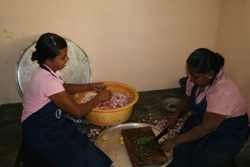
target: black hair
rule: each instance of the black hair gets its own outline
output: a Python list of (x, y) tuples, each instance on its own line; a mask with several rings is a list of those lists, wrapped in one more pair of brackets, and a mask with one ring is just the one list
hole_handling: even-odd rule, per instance
[(37, 60), (38, 65), (39, 64), (43, 64), (45, 61), (48, 58), (52, 60), (59, 54), (59, 50), (64, 49), (66, 46), (67, 48), (67, 43), (65, 39), (58, 35), (53, 33), (49, 33), (49, 32), (40, 36), (37, 42), (35, 47), (36, 49), (32, 54), (31, 60), (33, 61)]
[(213, 71), (215, 74), (219, 74), (218, 73), (224, 65), (224, 58), (218, 53), (216, 53), (208, 49), (204, 48), (199, 48), (190, 54), (186, 61), (187, 65), (191, 66), (192, 67), (199, 73), (205, 74), (209, 72), (209, 71)]

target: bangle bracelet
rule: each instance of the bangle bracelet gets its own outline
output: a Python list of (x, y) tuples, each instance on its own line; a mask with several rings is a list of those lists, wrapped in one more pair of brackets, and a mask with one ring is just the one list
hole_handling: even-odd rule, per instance
[(177, 121), (178, 121), (178, 117), (176, 116), (170, 116), (170, 118), (175, 118), (176, 120)]

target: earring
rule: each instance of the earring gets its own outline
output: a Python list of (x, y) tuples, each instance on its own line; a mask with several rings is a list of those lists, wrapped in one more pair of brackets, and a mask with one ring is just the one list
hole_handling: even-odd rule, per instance
[(212, 77), (209, 77), (209, 79), (212, 79)]

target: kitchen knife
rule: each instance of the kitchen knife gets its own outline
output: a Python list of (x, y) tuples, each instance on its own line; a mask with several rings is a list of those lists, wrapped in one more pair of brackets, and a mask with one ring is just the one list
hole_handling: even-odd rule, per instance
[(155, 137), (154, 142), (156, 142), (162, 137), (169, 132), (168, 128), (165, 128), (162, 132)]

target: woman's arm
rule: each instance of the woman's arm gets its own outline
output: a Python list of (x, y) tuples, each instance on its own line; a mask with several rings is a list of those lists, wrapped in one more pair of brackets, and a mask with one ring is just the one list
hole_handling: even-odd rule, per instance
[(85, 103), (79, 104), (76, 103), (69, 94), (65, 91), (60, 92), (50, 96), (49, 98), (61, 109), (73, 116), (79, 118), (83, 116), (88, 114), (96, 105), (102, 101), (104, 101), (109, 100), (112, 96), (112, 92), (106, 89), (104, 89), (104, 90), (100, 92), (91, 100)]
[(65, 83), (63, 84), (64, 88), (68, 94), (73, 95), (76, 93), (82, 92), (90, 90), (96, 90), (98, 92), (103, 90), (107, 87), (103, 84), (104, 83), (98, 82), (94, 83), (80, 84), (69, 84)]
[(182, 116), (189, 111), (191, 107), (190, 106), (190, 96), (184, 95), (180, 103), (177, 107), (174, 113), (173, 112), (173, 116), (178, 117), (178, 118)]
[(195, 141), (216, 130), (226, 118), (228, 116), (226, 115), (222, 115), (214, 113), (206, 112), (205, 112), (203, 120), (203, 122), (199, 125), (195, 127), (191, 130), (187, 132), (176, 137), (176, 141), (178, 145), (189, 142)]
[(190, 98), (190, 97), (186, 95), (184, 95), (180, 103), (177, 107), (174, 113), (170, 117), (167, 122), (165, 126), (165, 128), (171, 129), (174, 128), (177, 122), (178, 118), (179, 118), (190, 110), (191, 106), (190, 108), (190, 102), (189, 104)]
[(177, 146), (182, 144), (195, 141), (202, 138), (203, 137), (216, 130), (226, 118), (228, 116), (226, 115), (222, 115), (213, 113), (205, 112), (203, 119), (203, 122), (199, 125), (195, 127), (191, 130), (178, 136), (175, 138), (165, 140), (162, 145), (162, 149), (165, 151), (169, 151), (173, 149)]

